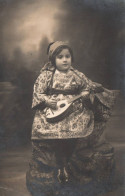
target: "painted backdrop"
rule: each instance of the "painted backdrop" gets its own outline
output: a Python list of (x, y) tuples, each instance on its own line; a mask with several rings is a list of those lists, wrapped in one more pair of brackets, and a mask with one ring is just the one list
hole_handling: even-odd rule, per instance
[[(0, 124), (0, 149), (3, 149), (17, 145), (25, 144), (30, 141), (31, 127), (34, 113), (31, 110), (31, 105), (33, 84), (38, 75), (41, 68), (47, 60), (46, 50), (48, 43), (58, 40), (64, 40), (69, 41), (73, 49), (75, 58), (74, 65), (75, 67), (86, 74), (92, 80), (100, 83), (107, 88), (112, 89), (120, 89), (123, 95), (125, 95), (125, 66), (124, 62), (125, 58), (125, 0), (45, 0), (20, 0), (0, 0), (0, 72)], [(120, 137), (125, 138), (125, 134), (123, 132), (115, 135)], [(112, 129), (109, 134), (112, 135), (113, 131)]]

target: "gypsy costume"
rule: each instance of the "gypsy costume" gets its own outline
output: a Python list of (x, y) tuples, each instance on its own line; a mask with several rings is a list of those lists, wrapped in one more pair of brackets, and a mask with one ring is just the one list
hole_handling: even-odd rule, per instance
[[(102, 110), (102, 114), (100, 113), (104, 121), (108, 118), (109, 114), (109, 110), (113, 103), (114, 93), (110, 91), (106, 90), (100, 85), (91, 81), (82, 73), (72, 67), (65, 73), (60, 72), (53, 67), (48, 65), (48, 68), (44, 67), (41, 71), (41, 73), (37, 79), (35, 83), (34, 88), (32, 108), (36, 109), (36, 112), (33, 124), (32, 135), (32, 140), (49, 139), (60, 139), (79, 138), (86, 137), (90, 135), (94, 130), (95, 121), (93, 108), (93, 104), (94, 100), (98, 101), (101, 107), (107, 108), (107, 112)], [(90, 99), (88, 100), (81, 99), (77, 100), (72, 104), (72, 108), (69, 114), (63, 119), (58, 122), (47, 122), (46, 117), (47, 107), (46, 109), (45, 103), (46, 97), (50, 98), (55, 97), (58, 101), (63, 100), (69, 100), (76, 96), (85, 91), (90, 91)]]
[[(116, 91), (106, 89), (99, 84), (91, 81), (82, 73), (72, 67), (65, 73), (63, 73), (58, 70), (49, 61), (41, 70), (41, 72), (34, 85), (32, 108), (36, 110), (32, 128), (32, 142), (33, 152), (32, 161), (30, 165), (30, 171), (27, 178), (27, 183), (29, 187), (32, 183), (33, 175), (37, 176), (37, 178), (42, 179), (41, 183), (43, 186), (48, 185), (48, 179), (52, 185), (58, 179), (54, 176), (58, 174), (58, 169), (61, 168), (66, 167), (69, 174), (71, 176), (78, 181), (84, 181), (82, 176), (86, 175), (88, 179), (93, 176), (89, 174), (95, 170), (101, 163), (99, 157), (102, 156), (104, 158), (100, 153), (104, 152), (110, 154), (112, 160), (113, 158), (113, 148), (106, 145), (97, 155), (95, 152), (99, 145), (105, 143), (103, 136), (103, 131), (105, 127), (107, 121), (111, 113), (111, 109), (114, 104), (116, 96)], [(56, 122), (48, 122), (46, 118), (46, 98), (50, 98), (54, 97), (58, 100), (69, 100), (76, 96), (86, 91), (90, 92), (88, 99), (81, 98), (73, 102), (70, 112), (65, 117), (60, 120)], [(49, 55), (52, 55), (55, 50), (60, 46), (65, 44), (62, 42), (55, 42), (50, 49)], [(34, 172), (34, 175), (30, 174)]]

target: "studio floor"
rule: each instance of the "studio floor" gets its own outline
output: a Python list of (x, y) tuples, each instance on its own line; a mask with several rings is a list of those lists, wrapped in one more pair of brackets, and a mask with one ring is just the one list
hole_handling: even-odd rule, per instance
[[(31, 156), (31, 147), (29, 144), (28, 146), (18, 147), (14, 149), (5, 150), (0, 152), (0, 196), (31, 196), (26, 187), (26, 173)], [(117, 102), (114, 109), (112, 116), (107, 124), (106, 132), (106, 136), (109, 142), (111, 143), (115, 150), (116, 168), (116, 178), (115, 190), (112, 190), (112, 191), (102, 195), (103, 196), (125, 196), (125, 141), (125, 102), (123, 98), (124, 97), (120, 97)]]

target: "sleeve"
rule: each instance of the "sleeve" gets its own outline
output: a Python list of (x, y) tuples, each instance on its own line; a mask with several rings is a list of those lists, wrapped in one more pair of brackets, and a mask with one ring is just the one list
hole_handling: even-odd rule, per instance
[(85, 90), (91, 91), (89, 92), (91, 93), (99, 93), (104, 91), (103, 86), (101, 84), (94, 82), (89, 79), (82, 73), (81, 75), (82, 77), (83, 83), (85, 83)]
[(83, 79), (83, 83), (87, 84), (85, 85), (86, 87), (82, 90), (88, 90), (90, 93), (89, 98), (92, 104), (95, 104), (95, 98), (97, 98), (100, 103), (104, 108), (104, 106), (110, 109), (111, 109), (115, 102), (117, 95), (118, 97), (119, 91), (117, 90), (109, 90), (105, 88), (100, 84), (95, 82), (93, 82), (89, 79), (82, 73), (81, 75)]
[(39, 109), (37, 108), (44, 109), (45, 107), (45, 102), (47, 98), (48, 97), (46, 93), (47, 89), (47, 72), (45, 71), (43, 71), (38, 77), (36, 80), (35, 85), (34, 83), (33, 93), (32, 108), (33, 109)]

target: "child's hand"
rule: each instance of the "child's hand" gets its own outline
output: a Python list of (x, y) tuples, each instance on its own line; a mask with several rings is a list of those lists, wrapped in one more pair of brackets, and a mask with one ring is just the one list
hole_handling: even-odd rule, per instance
[(53, 109), (56, 109), (57, 105), (57, 100), (54, 98), (52, 98), (48, 99), (50, 98), (46, 99), (45, 103), (46, 101), (46, 106)]

